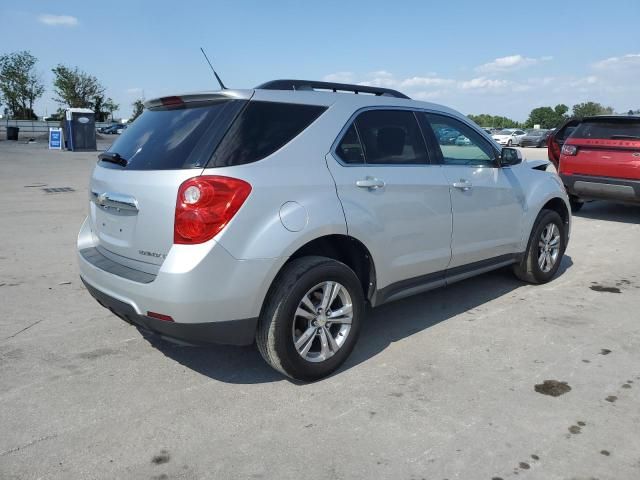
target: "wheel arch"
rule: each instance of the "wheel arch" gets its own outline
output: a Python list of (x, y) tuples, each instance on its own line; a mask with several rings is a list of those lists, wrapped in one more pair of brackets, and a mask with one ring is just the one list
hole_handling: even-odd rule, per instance
[(571, 215), (570, 211), (565, 202), (562, 198), (558, 197), (553, 197), (546, 202), (542, 207), (541, 210), (545, 209), (555, 211), (559, 214), (567, 228), (567, 234), (570, 223)]
[[(370, 301), (376, 290), (376, 270), (373, 258), (368, 248), (360, 240), (345, 234), (327, 234), (311, 240), (296, 249), (280, 267), (272, 282), (274, 284), (282, 271), (292, 260), (306, 256), (321, 256), (334, 259), (343, 263), (353, 270), (359, 279), (366, 300)], [(269, 298), (271, 291), (271, 285), (263, 301), (263, 308)]]
[(529, 232), (526, 238), (525, 249), (527, 244), (536, 220), (543, 210), (549, 210), (554, 211), (559, 214), (565, 227), (565, 245), (568, 245), (571, 223), (571, 212), (567, 200), (557, 195), (551, 195), (543, 201), (541, 205), (535, 210), (535, 215), (532, 216), (529, 222), (528, 231)]

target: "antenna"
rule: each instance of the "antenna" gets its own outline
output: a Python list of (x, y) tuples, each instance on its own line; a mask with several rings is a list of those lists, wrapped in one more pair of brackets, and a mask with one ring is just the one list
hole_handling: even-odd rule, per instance
[(215, 70), (210, 61), (203, 48), (201, 46), (200, 49), (211, 69), (214, 75), (222, 90), (223, 90), (227, 89), (218, 75)]

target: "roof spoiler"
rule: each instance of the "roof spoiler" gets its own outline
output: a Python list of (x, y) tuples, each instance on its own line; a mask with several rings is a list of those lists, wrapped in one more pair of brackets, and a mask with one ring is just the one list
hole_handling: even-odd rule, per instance
[(256, 89), (273, 90), (300, 90), (304, 91), (325, 90), (336, 92), (351, 92), (355, 94), (363, 93), (368, 94), (372, 94), (378, 96), (388, 96), (397, 98), (410, 99), (408, 96), (398, 91), (391, 89), (361, 85), (319, 81), (284, 79), (268, 81), (256, 87)]
[(144, 103), (144, 107), (148, 109), (162, 107), (169, 105), (177, 105), (180, 103), (203, 102), (214, 102), (234, 99), (249, 100), (253, 94), (253, 90), (221, 90), (221, 91), (190, 93), (183, 94), (176, 96), (169, 96), (156, 98), (149, 100)]

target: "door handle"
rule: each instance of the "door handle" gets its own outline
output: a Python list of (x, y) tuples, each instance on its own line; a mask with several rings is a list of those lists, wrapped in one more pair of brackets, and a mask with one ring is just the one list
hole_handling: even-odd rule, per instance
[(463, 191), (467, 191), (471, 189), (473, 185), (472, 184), (472, 183), (467, 180), (461, 178), (459, 182), (455, 182), (453, 183), (453, 187), (459, 189)]
[(362, 188), (366, 188), (370, 190), (374, 190), (382, 188), (385, 186), (385, 181), (372, 177), (366, 177), (365, 179), (357, 180), (356, 182), (356, 186)]

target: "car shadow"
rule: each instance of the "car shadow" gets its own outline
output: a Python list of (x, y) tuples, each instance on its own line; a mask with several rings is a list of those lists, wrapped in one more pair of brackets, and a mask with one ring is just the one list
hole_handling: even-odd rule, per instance
[(587, 219), (613, 221), (632, 224), (640, 224), (640, 205), (619, 204), (605, 201), (595, 201), (585, 203), (583, 207), (580, 211), (573, 213), (573, 216)]
[[(365, 321), (356, 347), (343, 366), (331, 376), (337, 375), (375, 356), (386, 349), (389, 345), (491, 301), (516, 290), (526, 284), (515, 278), (508, 267), (478, 276), (455, 284), (387, 304), (370, 311)], [(222, 346), (182, 346), (165, 340), (154, 334), (141, 330), (142, 335), (155, 348), (171, 359), (196, 372), (221, 382), (237, 384), (266, 383), (287, 380), (299, 385), (304, 383), (287, 379), (267, 365), (259, 354), (255, 345), (244, 347)], [(570, 256), (565, 255), (556, 277), (561, 276), (573, 263)]]

